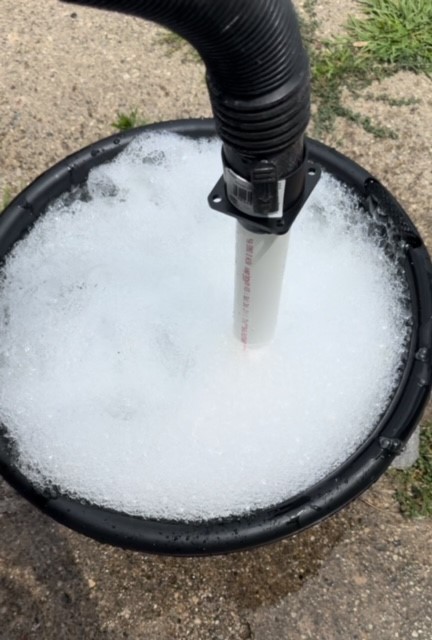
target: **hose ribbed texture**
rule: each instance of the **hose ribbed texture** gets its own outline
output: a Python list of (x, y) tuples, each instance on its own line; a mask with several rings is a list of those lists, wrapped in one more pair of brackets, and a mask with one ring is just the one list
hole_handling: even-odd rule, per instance
[(302, 136), (309, 119), (309, 71), (307, 58), (302, 44), (296, 15), (290, 0), (73, 0), (78, 4), (112, 10), (152, 20), (176, 32), (187, 40), (197, 49), (207, 67), (207, 82), (218, 131), (223, 141), (242, 155), (249, 157), (268, 157), (282, 153)]

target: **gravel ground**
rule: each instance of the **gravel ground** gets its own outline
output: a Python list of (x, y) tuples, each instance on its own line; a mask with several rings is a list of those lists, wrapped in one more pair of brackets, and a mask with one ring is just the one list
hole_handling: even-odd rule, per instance
[[(430, 604), (432, 597), (431, 520), (405, 521), (398, 513), (389, 479), (385, 477), (364, 497), (332, 519), (296, 537), (257, 551), (210, 559), (155, 558), (103, 546), (67, 530), (44, 517), (0, 480), (0, 640), (54, 639), (63, 638), (157, 640), (192, 638), (198, 640), (237, 639), (276, 640), (285, 639), (346, 640), (432, 639)], [(5, 186), (16, 192), (54, 162), (90, 142), (109, 134), (117, 112), (137, 108), (148, 121), (211, 115), (201, 65), (186, 59), (181, 52), (168, 56), (160, 41), (162, 30), (131, 18), (59, 4), (56, 0), (0, 0), (0, 196)], [(425, 78), (403, 73), (368, 89), (367, 94), (417, 98), (419, 103), (399, 108), (364, 97), (344, 97), (347, 105), (398, 132), (397, 140), (377, 140), (354, 124), (341, 120), (327, 140), (375, 173), (404, 204), (432, 248), (430, 205), (431, 192), (430, 175), (432, 139), (432, 84)], [(339, 28), (351, 3), (319, 0), (320, 34), (329, 35)]]

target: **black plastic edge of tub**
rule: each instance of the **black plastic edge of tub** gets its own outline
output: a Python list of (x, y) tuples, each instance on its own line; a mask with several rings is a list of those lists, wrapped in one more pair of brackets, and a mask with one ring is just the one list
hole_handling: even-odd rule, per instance
[[(35, 489), (10, 460), (10, 448), (6, 439), (0, 435), (0, 472), (15, 489), (44, 512), (62, 524), (104, 543), (149, 553), (192, 556), (226, 553), (254, 547), (283, 538), (315, 524), (347, 505), (378, 479), (401, 450), (419, 421), (428, 399), (431, 385), (432, 311), (432, 267), (428, 254), (416, 229), (399, 204), (381, 184), (359, 165), (336, 151), (318, 142), (309, 140), (310, 156), (330, 173), (356, 191), (362, 201), (372, 195), (375, 203), (391, 209), (398, 220), (403, 219), (409, 237), (405, 266), (412, 302), (414, 324), (406, 369), (394, 397), (377, 427), (363, 445), (335, 471), (305, 491), (281, 504), (240, 517), (197, 523), (159, 521), (149, 520), (84, 503), (56, 493)], [(39, 177), (8, 206), (0, 218), (0, 256), (4, 256), (31, 226), (40, 213), (59, 195), (85, 180), (91, 167), (112, 159), (139, 134), (168, 131), (194, 138), (210, 138), (216, 135), (213, 121), (209, 119), (164, 122), (143, 127), (111, 136), (69, 156)]]

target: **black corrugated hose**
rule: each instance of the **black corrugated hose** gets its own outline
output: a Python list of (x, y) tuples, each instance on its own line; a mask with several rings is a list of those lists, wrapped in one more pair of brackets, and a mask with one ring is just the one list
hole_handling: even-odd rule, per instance
[(276, 169), (277, 179), (283, 179), (302, 162), (304, 154), (303, 136), (309, 119), (310, 86), (308, 61), (301, 39), (296, 15), (291, 0), (64, 0), (78, 4), (112, 10), (152, 20), (176, 32), (190, 42), (201, 55), (207, 70), (207, 83), (218, 132), (224, 144), (224, 159), (232, 169), (248, 180), (255, 163), (263, 160), (271, 162)]

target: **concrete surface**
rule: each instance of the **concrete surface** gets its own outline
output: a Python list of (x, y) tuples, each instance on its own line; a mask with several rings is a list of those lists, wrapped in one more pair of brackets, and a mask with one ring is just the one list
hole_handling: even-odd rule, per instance
[[(156, 558), (102, 546), (47, 520), (0, 480), (0, 640), (108, 639), (163, 640), (190, 638), (198, 640), (304, 640), (381, 640), (418, 638), (432, 640), (430, 604), (432, 597), (432, 521), (405, 521), (398, 512), (390, 479), (386, 477), (362, 498), (330, 520), (294, 538), (251, 552), (201, 560)], [(16, 192), (54, 162), (90, 142), (111, 133), (116, 113), (137, 108), (148, 121), (210, 114), (201, 67), (178, 53), (168, 57), (160, 41), (160, 30), (134, 19), (60, 4), (55, 0), (0, 0), (0, 195), (5, 186)], [(377, 140), (352, 123), (341, 120), (327, 142), (335, 145), (376, 174), (401, 199), (431, 246), (430, 183), (432, 136), (432, 87), (429, 79), (404, 72), (367, 90), (371, 94), (418, 98), (419, 104), (395, 108), (363, 96), (355, 100), (355, 109), (395, 129), (398, 140)], [(350, 5), (336, 0), (317, 2), (324, 35), (332, 33), (327, 14), (340, 16)]]

